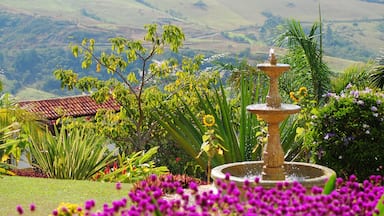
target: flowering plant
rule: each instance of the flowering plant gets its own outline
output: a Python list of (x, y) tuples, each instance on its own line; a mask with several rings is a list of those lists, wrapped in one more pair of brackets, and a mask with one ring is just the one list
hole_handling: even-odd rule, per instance
[(312, 143), (312, 158), (316, 163), (327, 166), (335, 170), (339, 176), (347, 176), (354, 174), (361, 179), (367, 178), (372, 174), (383, 174), (384, 158), (384, 103), (384, 93), (370, 89), (360, 90), (356, 90), (351, 85), (346, 90), (339, 95), (333, 94), (328, 94), (329, 101), (326, 105), (313, 112), (313, 118), (311, 127)]
[(74, 215), (79, 216), (83, 216), (84, 214), (83, 210), (81, 206), (81, 205), (76, 204), (72, 203), (66, 203), (62, 202), (64, 203), (60, 203), (57, 209), (53, 210), (52, 214), (49, 216), (70, 216)]
[(299, 158), (304, 161), (309, 162), (309, 149), (308, 145), (306, 145), (308, 138), (310, 135), (309, 130), (310, 132), (311, 116), (311, 110), (318, 106), (316, 100), (313, 100), (313, 95), (309, 94), (307, 88), (302, 86), (298, 90), (294, 92), (290, 92), (289, 96), (295, 105), (296, 104), (300, 106), (300, 111), (297, 116), (296, 120), (297, 126), (296, 131), (296, 135), (294, 140), (297, 145), (292, 145), (289, 150), (288, 159), (294, 159)]
[(107, 166), (104, 171), (99, 172), (92, 178), (98, 181), (113, 182), (131, 183), (143, 180), (147, 177), (152, 174), (156, 174), (158, 175), (168, 173), (167, 167), (163, 166), (156, 166), (156, 165), (152, 157), (156, 154), (159, 146), (153, 147), (147, 151), (141, 151), (133, 153), (127, 157), (124, 153), (118, 156), (118, 162), (115, 161), (111, 167)]
[[(336, 181), (336, 188), (329, 194), (324, 194), (323, 189), (315, 186), (309, 191), (297, 182), (290, 183), (286, 182), (278, 183), (273, 189), (266, 189), (258, 185), (259, 179), (256, 178), (254, 182), (246, 181), (243, 187), (239, 187), (233, 182), (229, 181), (229, 175), (227, 175), (225, 180), (216, 180), (217, 190), (203, 190), (199, 185), (192, 181), (189, 185), (188, 189), (183, 189), (180, 182), (169, 179), (156, 186), (146, 181), (142, 182), (141, 186), (141, 190), (130, 190), (128, 197), (113, 201), (112, 205), (104, 204), (102, 210), (95, 210), (94, 205), (88, 205), (94, 201), (92, 200), (85, 202), (85, 215), (96, 215), (91, 213), (97, 212), (97, 215), (126, 215), (134, 216), (145, 215), (259, 215), (382, 215), (383, 211), (384, 189), (383, 184), (384, 180), (382, 176), (372, 176), (361, 183), (357, 181), (356, 176), (351, 176), (346, 180), (339, 178)], [(163, 188), (170, 190), (175, 191), (176, 195), (172, 197), (165, 196)], [(150, 181), (157, 181), (158, 176), (152, 175)]]
[[(200, 157), (202, 153), (206, 153), (208, 157), (207, 174), (207, 179), (208, 185), (210, 182), (211, 160), (216, 154), (223, 155), (223, 151), (227, 151), (224, 147), (224, 146), (220, 144), (223, 140), (220, 136), (216, 134), (214, 129), (208, 129), (204, 134), (202, 137), (203, 142), (199, 153), (196, 157)], [(215, 125), (215, 118), (211, 115), (208, 114), (203, 117), (203, 124), (207, 127), (211, 127)]]

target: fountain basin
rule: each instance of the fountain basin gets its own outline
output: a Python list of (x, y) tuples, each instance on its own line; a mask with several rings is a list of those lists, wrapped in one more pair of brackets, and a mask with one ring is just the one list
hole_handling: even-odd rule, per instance
[(238, 162), (221, 165), (216, 167), (212, 169), (211, 173), (211, 177), (215, 180), (220, 179), (224, 180), (226, 173), (230, 173), (230, 180), (236, 183), (239, 188), (241, 188), (245, 181), (253, 182), (255, 178), (259, 178), (259, 182), (258, 185), (260, 185), (267, 189), (275, 187), (278, 182), (298, 182), (302, 184), (308, 191), (314, 186), (323, 187), (331, 176), (336, 174), (332, 169), (320, 165), (307, 163), (297, 162), (284, 162), (283, 166), (284, 168), (285, 180), (262, 180), (262, 173), (264, 162), (262, 161), (246, 161), (244, 162)]

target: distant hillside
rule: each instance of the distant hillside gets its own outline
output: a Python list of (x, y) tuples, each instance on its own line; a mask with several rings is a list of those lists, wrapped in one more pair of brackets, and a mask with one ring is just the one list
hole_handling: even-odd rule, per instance
[(95, 38), (97, 42), (105, 44), (110, 37), (121, 36), (129, 38), (142, 38), (144, 25), (149, 23), (170, 24), (181, 26), (186, 34), (185, 48), (196, 52), (229, 53), (235, 57), (245, 57), (252, 59), (255, 55), (266, 54), (277, 34), (277, 26), (283, 24), (288, 19), (295, 19), (301, 21), (304, 26), (309, 26), (318, 19), (320, 5), (324, 26), (324, 43), (326, 55), (332, 56), (336, 71), (341, 69), (335, 58), (357, 61), (364, 61), (376, 57), (379, 48), (383, 48), (384, 34), (384, 3), (380, 0), (247, 0), (236, 1), (230, 0), (186, 0), (182, 1), (170, 0), (116, 0), (112, 1), (96, 0), (2, 0), (0, 4), (0, 69), (5, 75), (5, 79), (10, 80), (6, 86), (16, 94), (18, 90), (29, 87), (47, 91), (53, 94), (63, 94), (58, 89), (60, 84), (52, 77), (52, 71), (59, 67), (79, 69), (79, 62), (71, 57), (67, 47), (69, 43), (79, 41), (84, 37)]
[(341, 37), (337, 40), (344, 40), (367, 49), (367, 51), (374, 52), (378, 46), (382, 46), (383, 40), (384, 3), (380, 0), (309, 0), (257, 0), (243, 0), (239, 1), (227, 0), (186, 0), (182, 1), (170, 0), (117, 0), (111, 1), (95, 0), (91, 1), (87, 0), (1, 0), (0, 9), (16, 13), (28, 14), (36, 17), (45, 16), (55, 20), (66, 21), (73, 23), (87, 31), (102, 29), (129, 36), (135, 37), (144, 24), (156, 22), (161, 23), (170, 23), (182, 26), (187, 34), (187, 38), (191, 47), (212, 48), (207, 44), (212, 44), (213, 49), (228, 50), (224, 43), (232, 44), (220, 35), (224, 32), (235, 32), (239, 34), (253, 34), (258, 36), (263, 27), (268, 27), (265, 21), (271, 21), (272, 17), (293, 18), (306, 23), (312, 23), (318, 20), (318, 12), (320, 4), (325, 26), (331, 30), (334, 37)]

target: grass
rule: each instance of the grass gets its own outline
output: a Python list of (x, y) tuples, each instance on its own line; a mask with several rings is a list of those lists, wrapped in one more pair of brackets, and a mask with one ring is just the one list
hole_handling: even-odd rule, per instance
[[(86, 201), (92, 199), (96, 200), (96, 205), (97, 209), (101, 209), (104, 203), (110, 203), (114, 200), (119, 199), (127, 195), (130, 188), (130, 184), (122, 184), (122, 190), (115, 190), (115, 183), (107, 183), (87, 181), (68, 180), (64, 180), (41, 178), (37, 178), (13, 176), (0, 176), (0, 215), (5, 215), (9, 216), (18, 215), (16, 208), (17, 205), (21, 205), (24, 209), (26, 213), (22, 215), (29, 215), (40, 216), (49, 215), (60, 203), (65, 202), (73, 203), (82, 205)], [(36, 205), (36, 211), (32, 214), (29, 213), (29, 207), (32, 202)]]

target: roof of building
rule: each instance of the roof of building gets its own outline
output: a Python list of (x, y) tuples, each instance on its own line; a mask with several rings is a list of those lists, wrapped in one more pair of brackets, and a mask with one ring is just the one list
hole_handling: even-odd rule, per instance
[(99, 109), (104, 109), (116, 111), (119, 111), (121, 106), (114, 100), (112, 98), (103, 103), (99, 104), (88, 95), (83, 95), (79, 96), (74, 96), (48, 99), (42, 100), (19, 101), (18, 103), (22, 109), (23, 108), (33, 113), (40, 115), (44, 118), (50, 120), (55, 120), (61, 117), (66, 116), (78, 117), (87, 116), (92, 116), (96, 114)]

